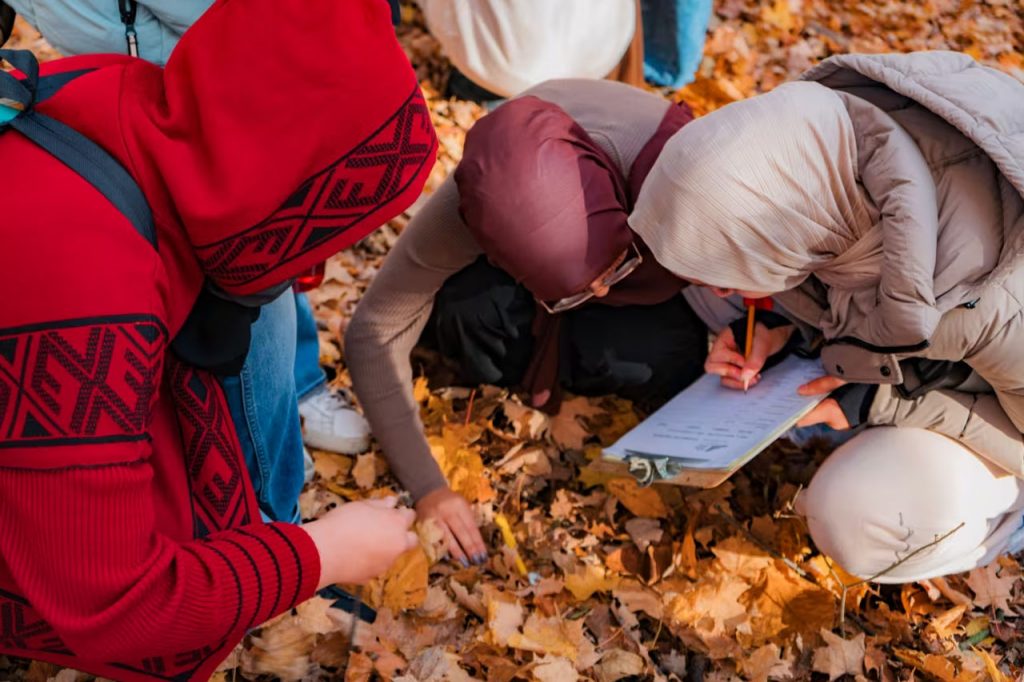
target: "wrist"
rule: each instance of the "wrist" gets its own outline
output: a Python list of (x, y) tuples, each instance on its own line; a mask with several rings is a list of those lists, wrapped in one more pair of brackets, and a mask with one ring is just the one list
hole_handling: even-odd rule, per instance
[(332, 560), (330, 534), (325, 524), (321, 519), (301, 524), (300, 528), (305, 531), (312, 541), (319, 556), (320, 562), (320, 573), (317, 590), (341, 581), (335, 574), (335, 564)]

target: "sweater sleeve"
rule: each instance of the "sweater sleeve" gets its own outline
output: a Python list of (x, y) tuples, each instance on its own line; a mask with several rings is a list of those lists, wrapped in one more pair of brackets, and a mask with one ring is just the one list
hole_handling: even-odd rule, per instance
[(70, 466), (58, 469), (38, 470), (0, 467), (0, 553), (25, 599), (46, 619), (72, 653), (92, 660), (132, 662), (151, 656), (173, 655), (239, 641), (246, 631), (311, 596), (319, 582), (319, 556), (309, 535), (299, 527), (286, 524), (255, 524), (217, 533), (196, 541), (180, 543), (156, 531), (154, 471), (148, 460), (142, 459), (130, 463)]
[(436, 293), (450, 276), (472, 263), (482, 252), (458, 215), (459, 196), (453, 178), (449, 177), (412, 220), (388, 255), (382, 268), (357, 308), (345, 336), (345, 353), (355, 389), (374, 433), (391, 467), (400, 481), (416, 499), (447, 484), (425, 440), (418, 405), (411, 394), (413, 377), (410, 356), (430, 315)]

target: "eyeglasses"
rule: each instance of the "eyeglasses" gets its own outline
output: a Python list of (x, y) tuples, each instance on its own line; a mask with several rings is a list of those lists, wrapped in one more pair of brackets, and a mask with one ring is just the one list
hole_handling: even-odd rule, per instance
[[(616, 269), (600, 281), (601, 286), (609, 288), (622, 281), (636, 270), (643, 263), (643, 257), (635, 243), (631, 244), (632, 257), (628, 258)], [(588, 301), (595, 296), (593, 289), (589, 287), (586, 291), (563, 298), (552, 304), (538, 299), (538, 303), (550, 314), (561, 313), (577, 307)]]

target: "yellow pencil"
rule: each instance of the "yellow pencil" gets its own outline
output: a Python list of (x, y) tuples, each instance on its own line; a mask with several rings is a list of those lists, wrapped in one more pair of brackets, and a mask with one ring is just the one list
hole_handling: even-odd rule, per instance
[(496, 513), (494, 519), (501, 532), (505, 544), (512, 552), (516, 567), (521, 574), (525, 577), (529, 576), (528, 570), (517, 549), (517, 543), (508, 520), (502, 513)]

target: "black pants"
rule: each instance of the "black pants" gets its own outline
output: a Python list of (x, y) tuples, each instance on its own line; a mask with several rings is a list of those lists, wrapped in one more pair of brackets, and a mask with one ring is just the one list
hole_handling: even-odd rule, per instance
[[(582, 395), (618, 394), (647, 407), (659, 405), (701, 376), (708, 347), (707, 329), (680, 294), (659, 305), (615, 307), (591, 303), (563, 314), (560, 341), (560, 383), (567, 391)], [(455, 362), (465, 383), (515, 386), (521, 382), (533, 353), (532, 323), (537, 310), (533, 295), (483, 257), (448, 279), (440, 291), (421, 342)]]

